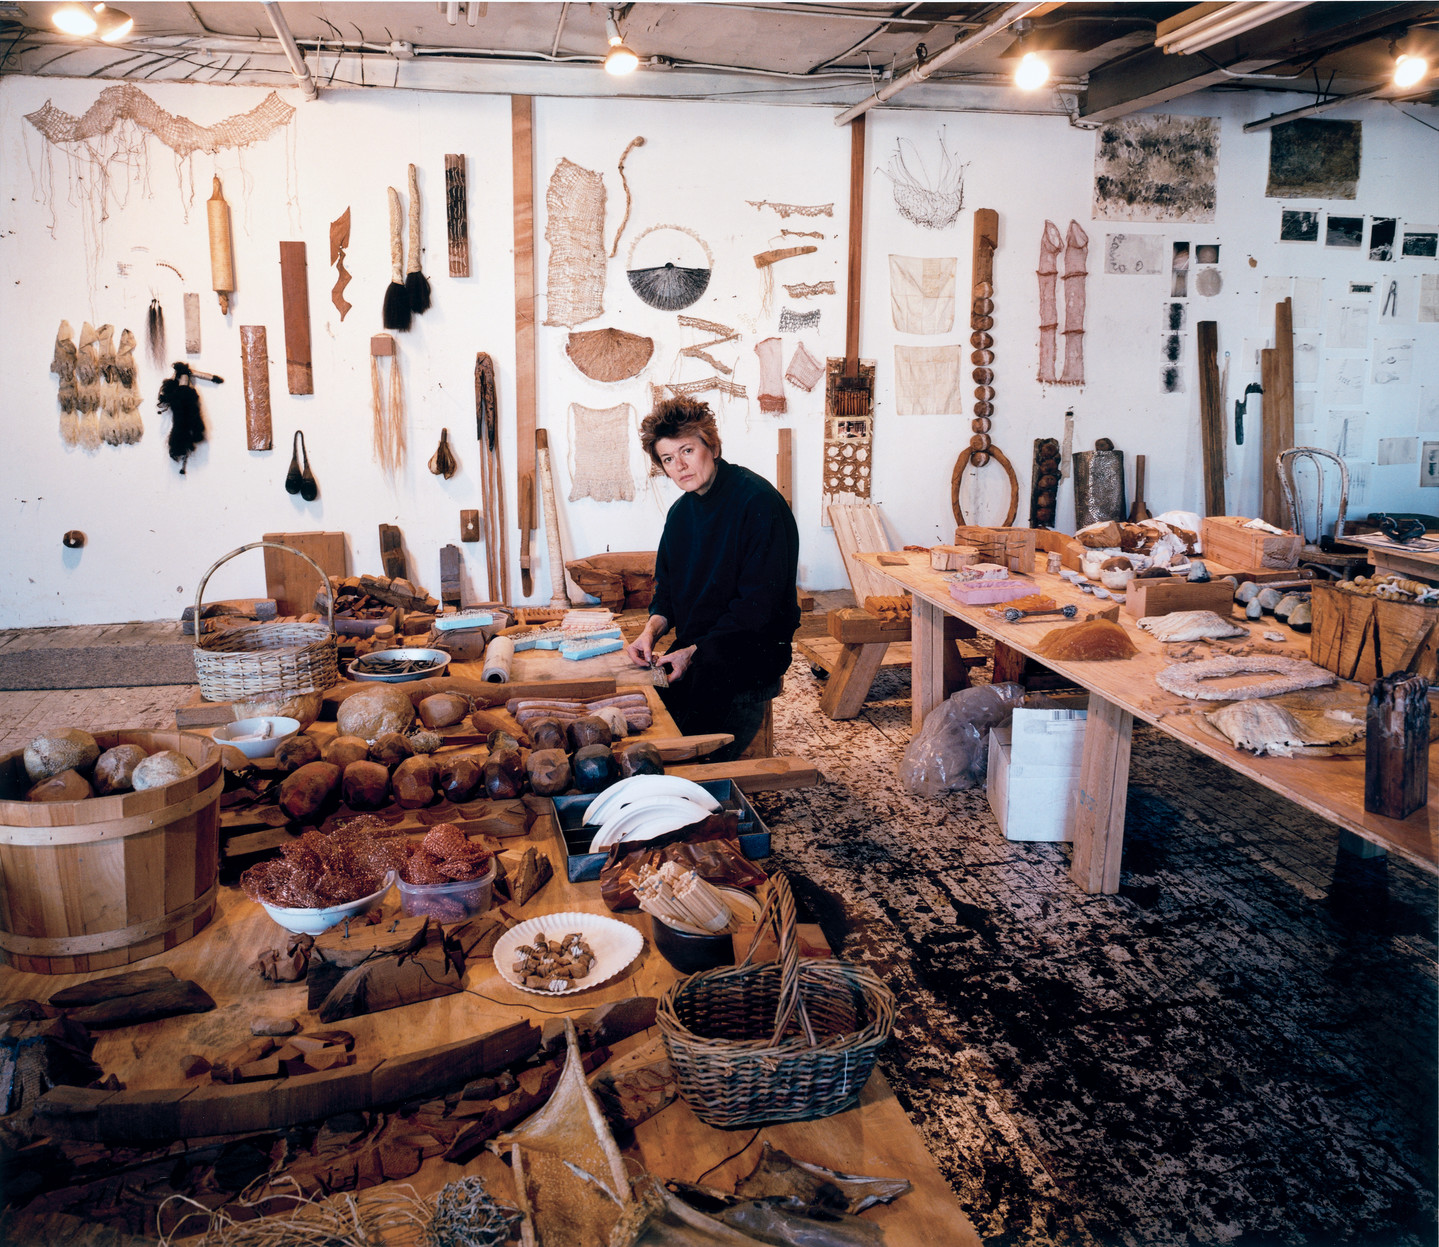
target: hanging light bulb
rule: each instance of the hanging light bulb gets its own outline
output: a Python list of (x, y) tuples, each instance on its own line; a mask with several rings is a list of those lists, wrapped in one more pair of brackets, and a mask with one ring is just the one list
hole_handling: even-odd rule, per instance
[(134, 28), (134, 20), (129, 14), (121, 10), (107, 7), (104, 3), (96, 3), (94, 9), (97, 25), (97, 33), (100, 39), (108, 43), (117, 42), (127, 37)]
[(77, 3), (65, 3), (56, 8), (52, 14), (52, 22), (63, 33), (78, 36), (89, 36), (96, 32), (98, 24), (90, 7)]
[(1403, 88), (1414, 86), (1422, 80), (1429, 72), (1429, 66), (1426, 58), (1415, 54), (1401, 53), (1396, 58), (1393, 76), (1393, 80), (1396, 86)]
[(605, 71), (616, 76), (623, 76), (633, 72), (640, 62), (637, 54), (625, 45), (620, 34), (613, 10), (609, 10), (606, 25), (609, 47), (604, 63)]
[(105, 3), (84, 4), (72, 2), (59, 5), (52, 14), (52, 23), (64, 33), (81, 37), (96, 36), (106, 42), (116, 42), (128, 36), (134, 28), (133, 18), (122, 10), (108, 7)]
[[(1050, 74), (1049, 68), (1042, 56), (1032, 50), (1023, 53), (1015, 69), (1014, 78), (1016, 84), (1021, 90), (1030, 91), (1038, 89), (1048, 81)], [(1032, 30), (1032, 23), (1030, 19), (1024, 18), (1015, 22), (1012, 28), (1017, 38), (1016, 50), (1022, 50), (1027, 39)]]

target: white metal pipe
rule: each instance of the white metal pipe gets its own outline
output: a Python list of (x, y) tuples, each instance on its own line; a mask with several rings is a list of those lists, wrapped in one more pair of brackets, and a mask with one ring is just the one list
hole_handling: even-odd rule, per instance
[(1393, 87), (1393, 82), (1386, 82), (1378, 86), (1336, 97), (1326, 101), (1314, 103), (1289, 111), (1248, 123), (1243, 126), (1243, 132), (1250, 133), (1266, 130), (1283, 123), (1318, 114), (1354, 102), (1372, 98)]
[(284, 15), (277, 0), (263, 0), (262, 5), (280, 42), (291, 70), (299, 84), (305, 99), (313, 100), (318, 98), (318, 89), (300, 52)]
[(996, 19), (972, 34), (958, 40), (921, 64), (913, 66), (906, 74), (883, 87), (873, 95), (844, 111), (835, 118), (835, 125), (845, 125), (874, 106), (890, 99), (908, 86), (925, 81), (934, 72), (1005, 29), (1014, 22), (1043, 7), (1040, 3), (1022, 3), (1011, 5)]

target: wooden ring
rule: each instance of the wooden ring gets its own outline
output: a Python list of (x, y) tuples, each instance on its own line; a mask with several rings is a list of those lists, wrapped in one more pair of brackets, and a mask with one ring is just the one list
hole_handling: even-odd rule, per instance
[(1000, 527), (1011, 526), (1017, 514), (1019, 495), (1017, 476), (1010, 462), (999, 448), (991, 444), (986, 452), (982, 452), (966, 447), (957, 460), (951, 477), (951, 494), (952, 508), (957, 524), (963, 527), (966, 523), (959, 502), (959, 487), (964, 470), (972, 464), (977, 468), (985, 465), (991, 457), (1005, 470), (1009, 478), (1011, 497), (1007, 515)]

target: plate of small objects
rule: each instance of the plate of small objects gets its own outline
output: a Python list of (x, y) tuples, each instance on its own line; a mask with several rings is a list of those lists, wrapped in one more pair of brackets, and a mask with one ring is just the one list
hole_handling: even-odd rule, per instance
[(637, 929), (617, 919), (587, 913), (564, 912), (528, 919), (507, 931), (495, 945), (493, 957), (500, 976), (519, 989), (541, 995), (554, 996), (574, 994), (604, 984), (632, 964), (643, 948), (643, 937)]

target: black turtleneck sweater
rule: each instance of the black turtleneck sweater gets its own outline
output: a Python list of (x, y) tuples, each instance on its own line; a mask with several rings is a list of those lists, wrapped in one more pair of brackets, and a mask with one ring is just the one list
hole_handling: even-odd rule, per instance
[(650, 611), (667, 619), (676, 631), (675, 647), (698, 645), (697, 660), (713, 661), (740, 654), (756, 641), (788, 645), (801, 620), (796, 595), (798, 532), (791, 509), (774, 487), (753, 471), (718, 458), (715, 479), (705, 494), (685, 493), (670, 507), (656, 557), (656, 588)]

